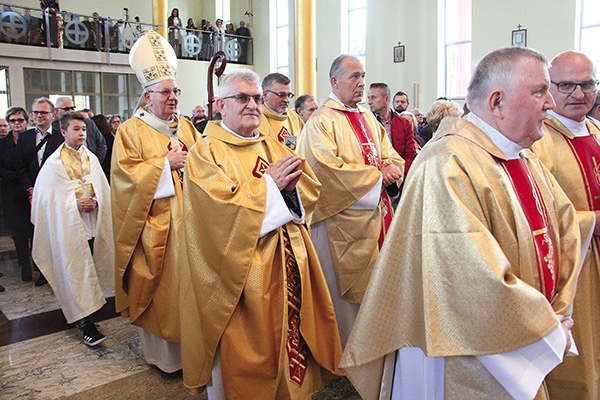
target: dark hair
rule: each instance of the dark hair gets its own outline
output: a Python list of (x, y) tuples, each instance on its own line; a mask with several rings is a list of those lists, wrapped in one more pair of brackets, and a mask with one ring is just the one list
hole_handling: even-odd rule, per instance
[(67, 130), (67, 129), (69, 125), (72, 120), (77, 120), (81, 121), (85, 123), (85, 118), (80, 114), (76, 112), (67, 112), (60, 117), (60, 126), (61, 130)]
[(90, 118), (96, 125), (102, 134), (106, 137), (110, 135), (111, 135), (111, 130), (109, 124), (108, 124), (106, 116), (105, 116), (101, 114), (97, 114)]
[(405, 92), (401, 91), (397, 91), (399, 92), (396, 92), (393, 98), (395, 99), (395, 97), (400, 96), (405, 96), (408, 102), (409, 98), (408, 96)]
[(279, 83), (285, 85), (290, 85), (291, 83), (291, 79), (285, 75), (280, 73), (271, 73), (267, 75), (263, 78), (262, 84), (262, 88), (265, 90), (269, 88), (275, 83)]
[(315, 99), (312, 95), (308, 94), (303, 94), (296, 99), (294, 107), (297, 111), (297, 109), (301, 109), (304, 107), (304, 103), (309, 99)]

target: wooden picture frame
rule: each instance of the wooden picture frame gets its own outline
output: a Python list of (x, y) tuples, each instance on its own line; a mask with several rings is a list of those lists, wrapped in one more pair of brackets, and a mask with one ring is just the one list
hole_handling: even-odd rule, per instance
[(405, 60), (405, 45), (397, 45), (399, 46), (394, 46), (394, 63), (404, 62)]
[(527, 30), (525, 29), (519, 29), (517, 30), (513, 30), (512, 33), (512, 42), (511, 42), (513, 47), (527, 47)]

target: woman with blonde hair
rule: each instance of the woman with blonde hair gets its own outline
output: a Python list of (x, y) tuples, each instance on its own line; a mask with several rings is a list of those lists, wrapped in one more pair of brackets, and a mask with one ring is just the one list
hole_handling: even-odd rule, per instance
[(441, 122), (446, 116), (461, 117), (463, 113), (462, 107), (457, 103), (451, 100), (436, 100), (432, 105), (426, 116), (427, 121), (434, 133), (434, 135), (439, 126)]

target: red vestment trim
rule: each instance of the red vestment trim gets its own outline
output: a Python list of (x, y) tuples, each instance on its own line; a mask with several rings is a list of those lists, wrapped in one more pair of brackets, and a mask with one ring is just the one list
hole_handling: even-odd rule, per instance
[(282, 225), (282, 234), (284, 246), (284, 258), (286, 271), (287, 283), (288, 323), (286, 349), (288, 354), (289, 366), (290, 380), (300, 386), (302, 385), (307, 369), (307, 346), (300, 332), (301, 285), (300, 275), (297, 263), (295, 259), (286, 227)]
[(595, 211), (600, 209), (600, 147), (594, 135), (592, 135), (570, 139), (563, 135), (564, 138), (571, 149), (579, 166), (586, 189), (589, 209)]
[(504, 161), (503, 166), (507, 172), (531, 230), (538, 263), (540, 286), (541, 291), (549, 302), (552, 302), (557, 286), (557, 275), (556, 271), (558, 265), (547, 215), (547, 211), (538, 187), (525, 162), (523, 159), (517, 159)]
[[(365, 164), (373, 166), (381, 171), (382, 166), (381, 159), (374, 141), (373, 136), (367, 123), (361, 112), (351, 112), (347, 111), (345, 113), (350, 124), (357, 138), (360, 142)], [(384, 186), (382, 184), (381, 195), (381, 210), (383, 217), (383, 223), (378, 242), (381, 249), (383, 242), (393, 218), (393, 210), (390, 199)]]

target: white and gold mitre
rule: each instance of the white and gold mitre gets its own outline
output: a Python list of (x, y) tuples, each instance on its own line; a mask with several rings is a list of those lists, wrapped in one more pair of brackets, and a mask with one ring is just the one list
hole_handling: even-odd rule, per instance
[(133, 45), (129, 54), (129, 62), (143, 88), (166, 79), (175, 79), (177, 64), (177, 58), (175, 52), (167, 40), (158, 33), (154, 31), (150, 31), (138, 39)]

